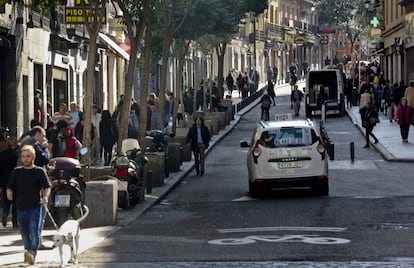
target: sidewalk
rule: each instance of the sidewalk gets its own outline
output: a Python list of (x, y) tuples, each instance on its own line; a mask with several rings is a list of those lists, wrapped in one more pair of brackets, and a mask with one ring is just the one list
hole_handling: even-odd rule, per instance
[[(387, 117), (382, 113), (380, 111), (379, 115), (380, 123), (377, 124), (374, 129), (373, 132), (379, 140), (379, 144), (371, 144), (382, 156), (385, 160), (389, 161), (400, 162), (414, 162), (414, 139), (413, 128), (411, 128), (410, 134), (408, 139), (410, 143), (403, 143), (400, 134), (400, 129), (398, 124), (394, 121), (391, 123)], [(345, 109), (348, 115), (356, 127), (360, 130), (363, 135), (365, 135), (365, 130), (362, 126), (361, 119), (358, 106)]]

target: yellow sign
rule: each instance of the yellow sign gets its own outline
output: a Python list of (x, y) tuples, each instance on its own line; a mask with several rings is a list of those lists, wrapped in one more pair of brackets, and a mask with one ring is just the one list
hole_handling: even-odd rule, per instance
[(76, 6), (85, 5), (85, 6), (89, 6), (90, 3), (89, 0), (76, 0), (75, 3)]
[(294, 38), (294, 42), (297, 44), (304, 44), (306, 41), (306, 37), (302, 36), (297, 36)]
[(79, 7), (66, 7), (65, 10), (65, 23), (68, 24), (82, 24), (86, 22), (95, 22), (106, 23), (106, 8), (102, 8), (94, 9)]

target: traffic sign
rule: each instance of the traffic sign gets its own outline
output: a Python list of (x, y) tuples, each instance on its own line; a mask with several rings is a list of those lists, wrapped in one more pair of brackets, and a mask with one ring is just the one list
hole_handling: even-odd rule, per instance
[(325, 45), (329, 44), (329, 39), (321, 39), (320, 42), (321, 45)]

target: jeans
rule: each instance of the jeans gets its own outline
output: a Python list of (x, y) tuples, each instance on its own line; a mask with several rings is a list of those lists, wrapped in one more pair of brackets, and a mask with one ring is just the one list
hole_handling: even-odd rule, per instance
[(204, 163), (205, 145), (203, 144), (198, 144), (197, 146), (197, 150), (192, 153), (194, 153), (195, 161), (195, 165), (197, 173), (201, 170), (203, 173), (204, 171)]
[(37, 251), (39, 247), (40, 237), (40, 227), (42, 219), (41, 217), (40, 206), (39, 208), (27, 210), (17, 210), (18, 223), (25, 249), (34, 256), (36, 256)]

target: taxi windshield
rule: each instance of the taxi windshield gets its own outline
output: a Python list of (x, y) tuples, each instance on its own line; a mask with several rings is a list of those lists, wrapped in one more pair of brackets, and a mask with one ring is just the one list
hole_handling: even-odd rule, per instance
[(314, 143), (316, 139), (316, 134), (311, 128), (297, 127), (283, 127), (281, 128), (273, 129), (263, 132), (260, 139), (262, 145), (269, 148), (293, 147), (300, 146), (306, 146), (310, 145)]

